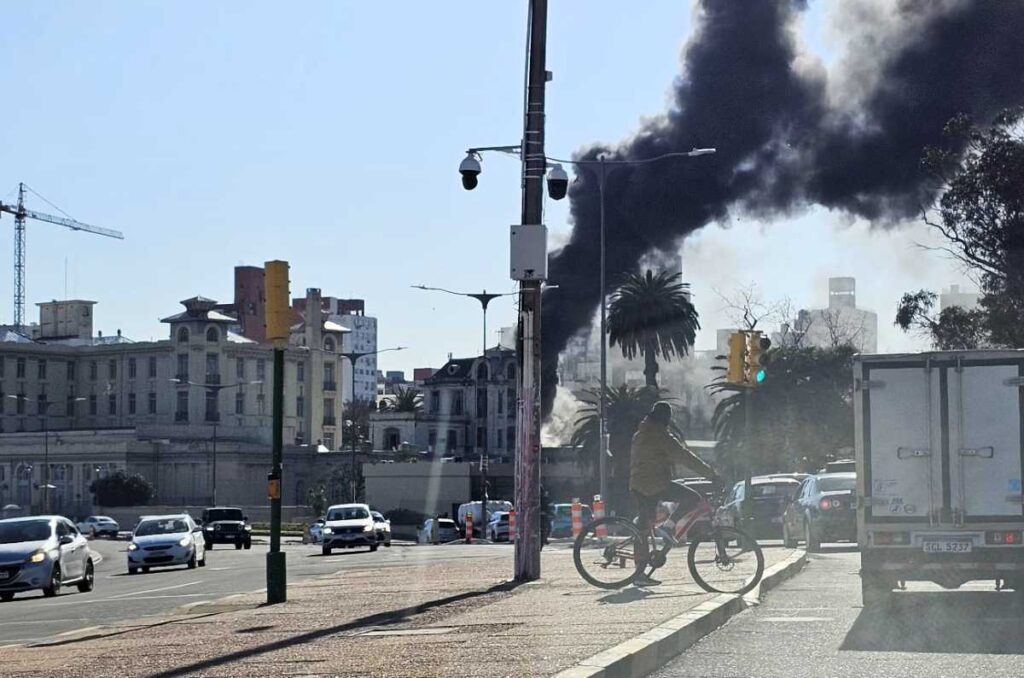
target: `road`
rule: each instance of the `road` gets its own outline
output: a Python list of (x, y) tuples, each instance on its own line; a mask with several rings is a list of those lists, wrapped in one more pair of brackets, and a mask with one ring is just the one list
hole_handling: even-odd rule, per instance
[(1019, 677), (1024, 661), (1024, 607), (1011, 592), (995, 592), (993, 584), (972, 584), (958, 591), (944, 591), (929, 584), (908, 584), (908, 591), (897, 593), (893, 605), (886, 610), (865, 610), (860, 603), (859, 554), (845, 547), (812, 554), (806, 570), (770, 593), (763, 604), (740, 615), (684, 653), (655, 675), (661, 678), (709, 678), (749, 676), (764, 678), (803, 676), (872, 676), (878, 678), (953, 676)]
[[(104, 557), (96, 569), (96, 585), (92, 592), (83, 595), (74, 587), (65, 587), (56, 598), (45, 598), (38, 592), (19, 594), (12, 602), (0, 603), (0, 644), (36, 641), (56, 634), (101, 624), (169, 613), (183, 605), (265, 588), (265, 559), (268, 545), (254, 544), (252, 550), (236, 550), (232, 547), (219, 545), (207, 554), (207, 567), (190, 570), (184, 567), (151, 570), (148, 574), (126, 575), (126, 542), (95, 540), (89, 543), (93, 550)], [(493, 559), (511, 557), (511, 550), (499, 547), (455, 545), (424, 546), (397, 544), (371, 553), (364, 549), (336, 552), (330, 556), (322, 556), (318, 545), (284, 544), (289, 580), (359, 568), (383, 568), (385, 577), (387, 569), (417, 563), (470, 558)]]

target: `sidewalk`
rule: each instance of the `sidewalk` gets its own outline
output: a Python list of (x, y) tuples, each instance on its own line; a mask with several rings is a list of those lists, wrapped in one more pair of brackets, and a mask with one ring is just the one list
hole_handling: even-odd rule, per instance
[[(319, 675), (342, 676), (541, 676), (554, 674), (716, 597), (697, 588), (687, 577), (684, 553), (680, 552), (658, 573), (664, 584), (652, 589), (601, 590), (588, 586), (575, 571), (571, 550), (562, 545), (543, 550), (543, 580), (519, 586), (509, 584), (512, 550), (509, 546), (476, 546), (482, 558), (354, 571), (291, 583), (287, 604), (261, 607), (264, 593), (247, 594), (193, 607), (184, 615), (88, 631), (44, 646), (4, 648), (4, 675), (60, 676), (182, 676)], [(766, 568), (790, 556), (790, 549), (765, 547)]]

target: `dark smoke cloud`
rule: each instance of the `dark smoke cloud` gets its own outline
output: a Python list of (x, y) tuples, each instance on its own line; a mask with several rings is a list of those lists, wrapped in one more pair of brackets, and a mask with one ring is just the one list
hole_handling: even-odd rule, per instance
[[(869, 90), (830, 103), (823, 69), (800, 68), (794, 22), (806, 3), (795, 0), (701, 0), (698, 30), (684, 51), (683, 74), (675, 81), (673, 106), (664, 117), (646, 125), (628, 144), (615, 148), (596, 146), (580, 151), (578, 158), (642, 159), (701, 146), (716, 146), (718, 154), (616, 170), (606, 184), (607, 264), (609, 289), (649, 251), (674, 247), (681, 238), (708, 223), (725, 218), (731, 208), (773, 218), (815, 204), (875, 220), (896, 220), (914, 215), (929, 198), (929, 184), (918, 168), (924, 147), (941, 143), (943, 126), (955, 113), (966, 112), (983, 122), (1003, 108), (1024, 102), (1024, 1), (902, 1), (893, 21), (907, 29), (890, 36), (884, 46), (867, 44), (852, 51), (843, 67), (850, 72), (872, 73)], [(567, 245), (550, 257), (549, 278), (560, 287), (545, 291), (543, 311), (543, 411), (550, 412), (556, 381), (557, 357), (574, 334), (589, 325), (598, 303), (599, 206), (597, 181), (584, 169), (570, 192), (573, 232)]]

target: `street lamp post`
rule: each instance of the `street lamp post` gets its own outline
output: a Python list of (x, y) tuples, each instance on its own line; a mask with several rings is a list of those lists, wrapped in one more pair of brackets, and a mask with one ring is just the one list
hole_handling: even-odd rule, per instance
[(262, 381), (240, 382), (232, 384), (216, 384), (196, 382), (173, 378), (169, 380), (180, 386), (193, 386), (203, 388), (209, 393), (213, 393), (216, 405), (214, 416), (211, 421), (213, 428), (212, 442), (211, 501), (212, 506), (217, 506), (217, 430), (219, 422), (219, 402), (220, 392), (224, 390), (241, 387), (247, 385), (255, 385), (262, 384)]
[[(49, 514), (49, 490), (56, 488), (51, 484), (50, 477), (50, 468), (48, 456), (48, 413), (50, 406), (54, 404), (54, 401), (44, 400), (37, 400), (37, 413), (41, 421), (41, 427), (44, 434), (44, 462), (42, 487), (43, 491), (43, 514)], [(82, 397), (68, 399), (69, 409), (71, 403), (86, 400)], [(21, 400), (25, 396), (12, 394), (7, 397), (17, 400)], [(68, 412), (69, 417), (72, 413)]]
[[(401, 351), (407, 347), (400, 346), (391, 348), (369, 351), (358, 351), (340, 352), (336, 354), (349, 360), (351, 369), (351, 395), (350, 406), (355, 403), (356, 369), (356, 364), (359, 359), (367, 356), (392, 351)], [(351, 471), (350, 483), (351, 487), (351, 501), (356, 503), (357, 497), (356, 464), (357, 448), (356, 432), (357, 422), (353, 416), (350, 431)]]
[[(429, 291), (438, 291), (453, 295), (476, 299), (481, 304), (482, 312), (483, 334), (482, 357), (486, 366), (487, 338), (487, 312), (489, 303), (496, 298), (513, 295), (516, 293), (487, 293), (485, 289), (480, 293), (457, 292), (442, 288), (419, 285), (414, 285), (413, 288)], [(488, 521), (488, 508), (487, 504), (489, 499), (488, 482), (488, 469), (489, 457), (487, 449), (487, 441), (485, 436), (483, 448), (480, 453), (481, 493), (482, 512), (481, 517), (481, 535), (485, 534)], [(476, 376), (478, 392), (480, 387), (480, 376), (478, 371)], [(513, 405), (509, 403), (509, 409)], [(483, 387), (486, 389), (486, 382)]]

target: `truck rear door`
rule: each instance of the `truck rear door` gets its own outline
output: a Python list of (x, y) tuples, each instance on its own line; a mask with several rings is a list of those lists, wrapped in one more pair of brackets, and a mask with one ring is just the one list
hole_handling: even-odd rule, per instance
[(898, 522), (902, 523), (929, 522), (942, 502), (941, 425), (940, 371), (924, 360), (909, 360), (904, 362), (865, 362), (860, 376), (863, 393), (863, 407), (864, 487), (866, 495), (865, 520), (870, 523)]
[(1020, 522), (1024, 517), (1021, 484), (1024, 449), (1022, 445), (1021, 378), (1024, 374), (1024, 363), (1014, 360), (981, 360), (977, 361), (959, 361), (948, 369), (947, 385), (949, 414), (948, 481), (944, 505), (951, 508), (951, 518), (955, 524), (991, 522)]

